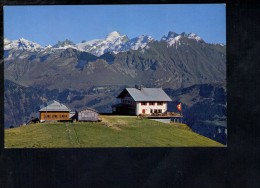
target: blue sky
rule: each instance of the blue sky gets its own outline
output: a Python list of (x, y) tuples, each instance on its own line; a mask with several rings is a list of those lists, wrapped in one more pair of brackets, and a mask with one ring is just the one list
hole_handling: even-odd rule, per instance
[(185, 5), (110, 5), (60, 6), (4, 6), (4, 36), (11, 40), (22, 38), (34, 41), (44, 46), (50, 44), (56, 44), (58, 40), (71, 39), (74, 43), (78, 43), (83, 40), (100, 39), (105, 38), (107, 34), (115, 30), (121, 34), (126, 35), (131, 38), (145, 34), (150, 35), (159, 41), (163, 35), (167, 35), (170, 30), (179, 33), (184, 32), (189, 33), (194, 32), (207, 42), (212, 43), (226, 43), (226, 8), (224, 4), (212, 4), (204, 5), (200, 4), (190, 5)]

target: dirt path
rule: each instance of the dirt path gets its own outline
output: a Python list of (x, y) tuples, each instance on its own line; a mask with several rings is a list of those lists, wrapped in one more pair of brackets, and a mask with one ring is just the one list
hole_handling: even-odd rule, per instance
[(73, 126), (71, 127), (67, 122), (66, 127), (66, 131), (68, 136), (69, 142), (71, 145), (76, 145), (78, 144), (79, 146), (80, 142), (79, 144), (79, 139), (76, 131), (74, 127)]

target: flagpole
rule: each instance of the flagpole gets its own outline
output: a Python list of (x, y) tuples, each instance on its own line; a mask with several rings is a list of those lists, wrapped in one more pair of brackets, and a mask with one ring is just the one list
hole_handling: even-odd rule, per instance
[(182, 106), (181, 109), (181, 124), (182, 122), (182, 116), (183, 118), (182, 113)]
[(180, 110), (181, 122), (182, 124), (182, 104), (180, 102)]
[(181, 117), (182, 115), (181, 120), (181, 124), (183, 121), (183, 116), (182, 109), (182, 105), (181, 108)]
[(182, 104), (180, 102), (177, 106), (177, 108), (180, 113), (180, 118), (182, 124)]

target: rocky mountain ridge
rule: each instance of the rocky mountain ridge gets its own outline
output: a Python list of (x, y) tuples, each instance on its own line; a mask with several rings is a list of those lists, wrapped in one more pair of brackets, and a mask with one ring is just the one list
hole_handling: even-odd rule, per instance
[[(49, 48), (56, 49), (64, 49), (71, 48), (76, 49), (80, 51), (87, 52), (91, 53), (96, 56), (100, 56), (107, 52), (111, 52), (115, 53), (124, 52), (131, 50), (138, 50), (139, 48), (143, 49), (148, 43), (158, 41), (148, 35), (143, 35), (129, 39), (127, 35), (120, 35), (118, 31), (113, 31), (107, 35), (105, 39), (95, 39), (88, 41), (83, 41), (80, 43), (76, 44), (68, 39), (64, 41), (58, 41), (58, 43), (54, 45), (49, 45), (44, 47), (34, 42), (27, 40), (23, 38), (16, 40), (11, 41), (5, 38), (4, 43), (4, 51), (11, 50), (17, 50), (38, 51), (36, 52), (44, 51), (48, 52)], [(163, 36), (160, 41), (163, 41), (167, 42), (168, 46), (172, 46), (174, 43), (178, 42), (180, 38), (187, 38), (192, 39), (198, 42), (205, 42), (202, 38), (198, 36), (194, 33), (187, 34), (183, 32), (183, 33), (179, 34), (170, 31), (167, 36)]]
[[(100, 56), (96, 56), (91, 53), (78, 50), (75, 48), (68, 48), (64, 47), (74, 45), (68, 40), (64, 43), (60, 42), (59, 48), (48, 47), (44, 50), (34, 51), (36, 50), (12, 49), (5, 50), (5, 78), (23, 86), (32, 86), (36, 85), (45, 86), (49, 88), (72, 88), (79, 89), (82, 87), (89, 87), (92, 85), (107, 85), (142, 84), (155, 87), (168, 87), (177, 88), (216, 81), (221, 81), (225, 80), (226, 66), (226, 52), (225, 46), (206, 43), (193, 34), (187, 35), (183, 33), (180, 35), (170, 32), (167, 37), (163, 37), (161, 41), (154, 41), (151, 37), (144, 36), (130, 40), (132, 49), (125, 52), (113, 53), (115, 52), (107, 52)], [(107, 37), (108, 41), (117, 41), (123, 37), (114, 33), (114, 34)], [(139, 45), (140, 47), (136, 50)]]

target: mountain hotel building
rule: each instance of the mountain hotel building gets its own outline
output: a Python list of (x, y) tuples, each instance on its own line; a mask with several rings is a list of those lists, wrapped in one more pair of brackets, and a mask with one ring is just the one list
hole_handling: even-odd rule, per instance
[(134, 88), (127, 88), (122, 91), (117, 97), (117, 98), (121, 99), (121, 103), (112, 106), (112, 110), (114, 114), (123, 114), (128, 115), (126, 114), (135, 115), (139, 115), (144, 114), (142, 115), (162, 114), (167, 113), (167, 102), (172, 101), (168, 95), (164, 92), (162, 88), (150, 88), (136, 87)]

